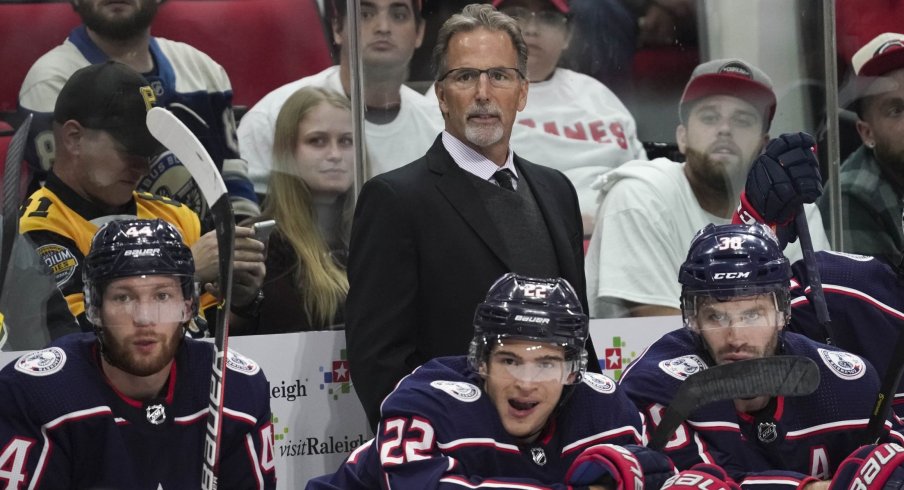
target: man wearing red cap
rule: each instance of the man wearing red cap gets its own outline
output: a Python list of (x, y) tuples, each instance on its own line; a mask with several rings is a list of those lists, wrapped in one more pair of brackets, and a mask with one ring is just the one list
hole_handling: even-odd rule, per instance
[[(904, 202), (904, 99), (904, 35), (896, 33), (884, 33), (874, 38), (853, 55), (852, 62), (856, 76), (842, 94), (850, 93), (851, 105), (858, 117), (856, 127), (863, 144), (842, 163), (840, 179), (843, 216), (842, 241), (844, 251), (865, 255), (882, 256), (892, 263), (899, 263), (904, 255), (904, 234), (900, 225)], [(826, 194), (819, 201), (819, 208), (828, 216), (829, 200)]]
[[(675, 280), (687, 246), (696, 231), (710, 223), (727, 225), (738, 203), (750, 167), (768, 139), (768, 130), (775, 112), (776, 100), (770, 78), (757, 67), (738, 59), (719, 59), (700, 64), (693, 72), (679, 104), (680, 123), (675, 131), (679, 149), (686, 157), (686, 163), (680, 164), (664, 159), (630, 162), (601, 176), (594, 185), (601, 190), (600, 203), (585, 265), (591, 315), (599, 317), (679, 315), (680, 284)], [(808, 206), (808, 218), (815, 248), (829, 248), (816, 206)], [(802, 257), (796, 243), (788, 257), (794, 259)]]

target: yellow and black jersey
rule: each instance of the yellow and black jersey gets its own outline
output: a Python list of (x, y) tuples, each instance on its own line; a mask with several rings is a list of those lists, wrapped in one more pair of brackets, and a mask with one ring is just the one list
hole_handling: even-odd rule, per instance
[[(57, 285), (65, 297), (72, 314), (82, 320), (84, 311), (82, 269), (84, 258), (90, 249), (91, 241), (97, 229), (107, 222), (118, 219), (135, 218), (146, 219), (161, 218), (173, 224), (180, 232), (186, 244), (191, 247), (200, 237), (200, 225), (198, 216), (186, 206), (176, 201), (149, 193), (135, 192), (133, 201), (111, 213), (109, 209), (103, 209), (81, 197), (51, 173), (44, 187), (32, 194), (22, 207), (19, 225), (20, 232), (30, 238), (38, 254), (53, 274)], [(208, 306), (202, 301), (202, 308)]]

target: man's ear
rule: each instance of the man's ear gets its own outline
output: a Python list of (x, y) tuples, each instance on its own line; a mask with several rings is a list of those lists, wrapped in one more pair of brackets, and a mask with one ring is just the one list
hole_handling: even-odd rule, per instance
[(863, 144), (870, 148), (875, 147), (875, 137), (874, 132), (870, 124), (858, 118), (856, 122), (856, 128), (861, 140)]
[(520, 112), (525, 108), (527, 101), (529, 87), (530, 81), (523, 79), (519, 88), (519, 92), (518, 111)]
[(434, 83), (434, 90), (436, 97), (438, 101), (441, 112), (444, 116), (448, 113), (448, 106), (445, 99), (445, 89), (442, 81), (438, 81)]
[(82, 139), (85, 135), (85, 128), (81, 126), (81, 124), (75, 120), (68, 120), (61, 124), (59, 128), (59, 139), (69, 154), (76, 155), (80, 153), (80, 147)]
[(345, 22), (340, 20), (338, 16), (334, 16), (331, 21), (331, 25), (333, 34), (333, 43), (339, 46), (343, 45), (344, 40), (343, 35), (344, 28)]
[(687, 143), (687, 127), (682, 123), (677, 126), (676, 131), (676, 140), (680, 153), (681, 153), (686, 155)]

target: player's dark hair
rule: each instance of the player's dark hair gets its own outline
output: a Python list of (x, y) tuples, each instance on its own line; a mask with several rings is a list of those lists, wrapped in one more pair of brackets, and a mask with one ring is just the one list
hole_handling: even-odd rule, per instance
[[(339, 23), (340, 26), (344, 25), (347, 14), (347, 5), (346, 0), (329, 0), (331, 19)], [(422, 15), (423, 10), (421, 5), (423, 0), (408, 0), (417, 25), (424, 21)]]

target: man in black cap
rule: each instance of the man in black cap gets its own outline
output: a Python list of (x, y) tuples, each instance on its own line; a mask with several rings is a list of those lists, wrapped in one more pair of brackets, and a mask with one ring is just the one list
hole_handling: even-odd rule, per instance
[[(187, 245), (191, 246), (197, 265), (196, 278), (203, 284), (215, 281), (217, 272), (216, 238), (213, 231), (201, 238), (199, 217), (186, 206), (170, 199), (134, 190), (149, 170), (149, 161), (165, 149), (147, 130), (145, 119), (147, 111), (156, 105), (155, 92), (144, 78), (126, 65), (113, 61), (81, 68), (72, 75), (62, 89), (55, 105), (53, 129), (56, 157), (44, 187), (33, 193), (23, 205), (19, 228), (35, 245), (38, 254), (54, 275), (72, 313), (86, 330), (90, 328), (85, 320), (81, 264), (90, 246), (90, 241), (98, 227), (114, 219), (133, 218), (162, 218), (177, 227)], [(237, 228), (233, 301), (237, 309), (256, 302), (264, 272), (263, 244), (252, 238), (253, 232), (248, 228)], [(206, 294), (202, 299), (202, 307), (212, 306), (216, 299)], [(67, 312), (49, 312), (52, 318), (67, 317)]]

